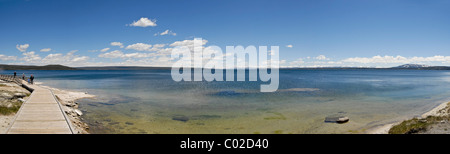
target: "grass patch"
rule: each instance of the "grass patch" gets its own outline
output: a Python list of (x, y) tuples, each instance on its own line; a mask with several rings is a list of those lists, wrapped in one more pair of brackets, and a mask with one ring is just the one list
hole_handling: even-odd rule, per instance
[(428, 118), (421, 119), (415, 118), (408, 120), (404, 121), (401, 123), (392, 127), (389, 131), (389, 134), (412, 134), (417, 133), (422, 131), (426, 131), (429, 126), (435, 123), (445, 119), (448, 119), (448, 117), (443, 117), (431, 116), (426, 117)]
[(17, 113), (20, 108), (22, 103), (20, 102), (16, 102), (18, 103), (13, 103), (15, 104), (11, 107), (8, 107), (0, 106), (0, 115), (9, 115)]
[(399, 124), (394, 126), (389, 130), (389, 134), (412, 134), (421, 132), (425, 131), (432, 125), (436, 123), (438, 123), (444, 120), (449, 121), (450, 119), (450, 115), (447, 114), (450, 113), (450, 102), (448, 102), (446, 107), (438, 111), (438, 113), (447, 113), (442, 116), (430, 116), (421, 119), (415, 118), (408, 120), (406, 120)]
[(283, 130), (276, 130), (275, 129), (274, 134), (283, 134)]

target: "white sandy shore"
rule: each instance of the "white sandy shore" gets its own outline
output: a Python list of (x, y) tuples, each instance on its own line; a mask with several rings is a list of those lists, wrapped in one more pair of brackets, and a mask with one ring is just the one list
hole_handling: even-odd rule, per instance
[[(394, 126), (404, 121), (402, 120), (394, 123), (386, 124), (382, 126), (371, 129), (365, 132), (368, 134), (388, 134), (389, 130)], [(449, 102), (445, 101), (427, 112), (421, 115), (422, 118), (425, 118), (429, 116), (441, 116), (448, 113), (439, 112), (443, 110), (442, 109), (446, 108)], [(409, 119), (405, 119), (403, 120), (408, 120)]]

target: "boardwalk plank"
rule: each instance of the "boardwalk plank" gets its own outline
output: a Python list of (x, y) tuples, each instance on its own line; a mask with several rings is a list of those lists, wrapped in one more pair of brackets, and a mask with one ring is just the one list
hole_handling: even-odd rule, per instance
[(10, 127), (7, 131), (8, 134), (71, 134), (73, 133), (70, 127), (68, 119), (66, 119), (65, 114), (61, 109), (52, 92), (48, 89), (43, 88), (39, 86), (33, 85), (27, 85), (34, 90), (30, 97), (22, 106), (17, 114), (15, 119)]

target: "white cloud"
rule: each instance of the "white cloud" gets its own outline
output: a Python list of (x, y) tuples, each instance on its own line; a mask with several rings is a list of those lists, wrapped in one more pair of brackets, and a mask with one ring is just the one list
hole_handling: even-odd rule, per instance
[(43, 58), (41, 64), (54, 64), (71, 65), (77, 65), (90, 59), (90, 58), (86, 56), (82, 56), (76, 55), (74, 54), (79, 50), (73, 50), (64, 55), (63, 53), (50, 54)]
[(17, 59), (17, 57), (15, 56), (8, 56), (0, 54), (0, 60), (3, 61), (16, 61)]
[(382, 64), (389, 63), (407, 63), (411, 60), (407, 60), (409, 59), (402, 56), (395, 56), (397, 57), (391, 56), (387, 56), (387, 55), (383, 57), (378, 55), (379, 56), (374, 56), (370, 58), (365, 57), (361, 57), (347, 58), (341, 61), (351, 63), (361, 63), (365, 64), (372, 63), (384, 63)]
[(154, 44), (153, 47), (156, 48), (162, 48), (167, 44)]
[(154, 45), (142, 43), (134, 43), (136, 44), (129, 45), (124, 49), (130, 49), (140, 51), (157, 51), (164, 50), (166, 49), (162, 48), (166, 46), (166, 44), (154, 44)]
[(358, 63), (369, 64), (369, 63), (373, 64), (380, 63), (384, 64), (395, 63), (404, 63), (402, 64), (411, 63), (415, 63), (434, 62), (444, 62), (442, 63), (450, 62), (450, 56), (442, 56), (438, 55), (430, 57), (412, 57), (406, 58), (408, 57), (399, 56), (399, 55), (395, 57), (386, 55), (385, 56), (381, 56), (377, 55), (379, 56), (374, 56), (369, 58), (365, 57), (359, 57), (349, 58), (342, 60), (343, 62), (354, 63)]
[(100, 54), (98, 57), (105, 58), (109, 58), (113, 59), (118, 58), (128, 59), (135, 58), (145, 58), (152, 57), (156, 56), (156, 53), (133, 53), (125, 54), (121, 51), (120, 50), (117, 50), (107, 53)]
[(106, 53), (101, 54), (97, 57), (106, 58), (120, 58), (124, 55), (122, 51), (118, 50), (114, 50), (114, 51)]
[(443, 64), (450, 64), (450, 56), (444, 56), (438, 55), (426, 57), (416, 57), (418, 56), (410, 57), (406, 57), (398, 55), (399, 56), (388, 56), (390, 55), (381, 56), (379, 55), (371, 57), (352, 57), (334, 61), (330, 61), (330, 58), (320, 55), (316, 57), (304, 58), (300, 58), (296, 60), (288, 62), (286, 67), (376, 67), (380, 68), (385, 67), (392, 67), (397, 66), (403, 64), (422, 64), (434, 66), (440, 66)]
[(129, 45), (124, 49), (131, 49), (139, 51), (149, 51), (151, 49), (152, 45), (143, 43), (134, 43), (136, 44)]
[(39, 50), (42, 52), (47, 52), (51, 51), (51, 48), (45, 48), (43, 49)]
[(287, 48), (293, 48), (293, 45), (286, 45)]
[(169, 34), (169, 30), (167, 30), (161, 33), (159, 34), (161, 35), (165, 35)]
[(86, 61), (90, 58), (86, 56), (81, 56), (83, 57), (76, 57), (72, 59), (72, 62), (79, 62)]
[(24, 52), (28, 49), (26, 48), (29, 48), (29, 44), (25, 44), (21, 45), (17, 44), (16, 47), (19, 51)]
[(156, 56), (156, 54), (154, 53), (132, 53), (128, 54), (125, 54), (121, 57), (124, 58), (146, 58)]
[(113, 46), (120, 46), (118, 47), (123, 48), (124, 47), (122, 43), (120, 42), (111, 42), (110, 45)]
[(109, 50), (111, 48), (105, 48), (100, 50), (101, 52), (105, 52)]
[[(169, 45), (173, 47), (180, 46), (185, 46), (192, 50), (193, 50), (194, 44), (195, 39), (193, 40), (189, 40), (177, 41)], [(201, 46), (204, 46), (208, 41), (204, 39), (202, 39)]]
[(330, 60), (330, 58), (328, 58), (324, 55), (320, 55), (316, 57), (313, 59), (320, 60)]
[(33, 63), (40, 62), (42, 58), (33, 51), (29, 52), (25, 52), (21, 55), (24, 55), (24, 57), (20, 59), (20, 60), (24, 61), (28, 63)]
[(134, 23), (127, 25), (130, 26), (145, 27), (152, 26), (150, 27), (154, 27), (157, 26), (156, 21), (157, 20), (151, 20), (147, 18), (142, 17), (137, 21), (132, 22)]
[(161, 35), (169, 35), (176, 36), (176, 32), (175, 34), (173, 31), (167, 29), (166, 31), (160, 33), (156, 33), (155, 36), (159, 35), (163, 36)]
[(305, 63), (303, 59), (301, 58), (298, 59), (294, 61), (289, 62), (289, 66), (294, 67), (299, 67), (303, 65)]

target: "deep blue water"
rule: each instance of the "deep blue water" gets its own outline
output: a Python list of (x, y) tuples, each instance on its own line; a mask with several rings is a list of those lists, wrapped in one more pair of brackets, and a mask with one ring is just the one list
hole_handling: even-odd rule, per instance
[[(259, 93), (261, 82), (176, 82), (172, 80), (170, 70), (140, 70), (138, 71), (17, 71), (18, 76), (34, 74), (36, 82), (42, 82), (46, 85), (56, 88), (79, 91), (85, 91), (97, 96), (97, 99), (86, 99), (80, 100), (80, 109), (86, 112), (83, 118), (91, 127), (91, 133), (341, 133), (358, 132), (402, 118), (420, 114), (450, 97), (450, 71), (418, 70), (280, 70), (280, 83), (278, 92), (268, 93)], [(344, 113), (351, 118), (349, 123), (342, 125), (324, 123), (323, 118), (337, 113)], [(182, 116), (190, 120), (184, 121), (176, 120), (176, 116)], [(0, 74), (11, 74), (15, 71), (4, 71)], [(303, 88), (316, 90), (301, 90)], [(298, 89), (293, 91), (289, 90), (294, 88)]]

